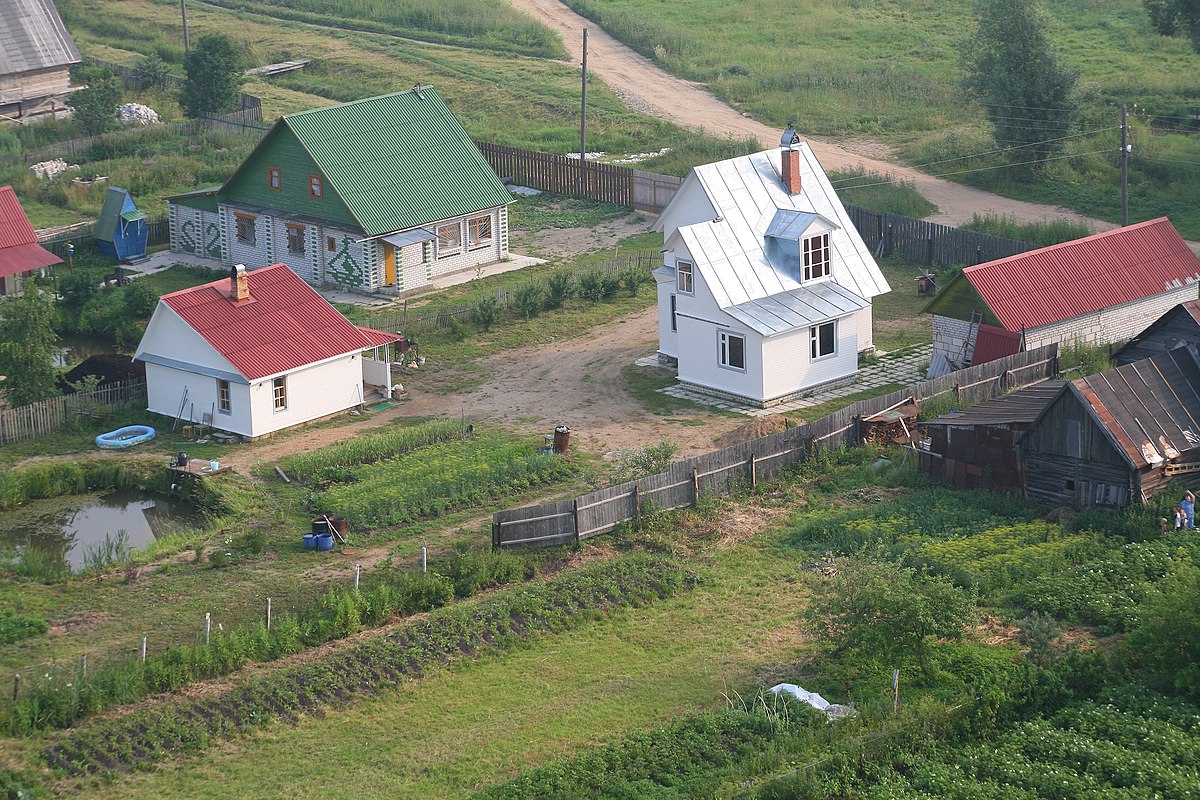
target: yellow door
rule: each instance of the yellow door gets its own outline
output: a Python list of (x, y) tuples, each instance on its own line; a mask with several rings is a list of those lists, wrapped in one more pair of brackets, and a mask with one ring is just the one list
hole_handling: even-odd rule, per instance
[(384, 245), (385, 267), (385, 285), (394, 286), (396, 281), (395, 246), (385, 243)]

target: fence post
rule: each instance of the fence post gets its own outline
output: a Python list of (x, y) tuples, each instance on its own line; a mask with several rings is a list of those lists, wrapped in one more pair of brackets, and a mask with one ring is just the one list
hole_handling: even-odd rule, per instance
[(692, 472), (693, 503), (693, 507), (698, 504), (699, 494), (699, 477), (697, 468), (693, 467)]
[(360, 584), (361, 564), (357, 562), (355, 566), (354, 577), (354, 591), (358, 593)]
[(147, 654), (147, 635), (143, 634), (141, 638), (141, 663), (145, 665)]
[(885, 235), (884, 256), (888, 256), (892, 255), (894, 244), (894, 232), (892, 223), (888, 223)]
[(932, 266), (934, 262), (934, 238), (932, 235), (928, 238), (927, 257), (927, 262)]
[(266, 629), (270, 632), (272, 624), (272, 600), (269, 596), (266, 600)]
[(639, 485), (635, 483), (632, 490), (632, 495), (635, 525), (640, 525), (641, 507), (639, 489)]
[(579, 509), (578, 508), (578, 499), (576, 498), (573, 502), (573, 507), (572, 514), (574, 531), (575, 543), (576, 547), (578, 547), (580, 543)]
[(749, 458), (749, 466), (750, 486), (752, 489), (756, 487), (757, 480), (756, 473), (756, 456), (752, 452)]
[(492, 528), (492, 545), (494, 550), (500, 546), (500, 524), (493, 519)]
[(427, 575), (427, 546), (422, 546), (421, 551), (421, 571), (422, 575)]
[(211, 629), (211, 612), (206, 612), (205, 616), (204, 631), (206, 645), (210, 645)]

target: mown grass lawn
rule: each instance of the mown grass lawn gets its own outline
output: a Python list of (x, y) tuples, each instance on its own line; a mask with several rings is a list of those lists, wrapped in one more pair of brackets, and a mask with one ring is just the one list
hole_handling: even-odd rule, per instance
[(707, 581), (691, 592), (558, 635), (540, 638), (522, 650), (497, 656), (485, 655), (403, 686), (379, 698), (291, 727), (278, 724), (194, 761), (123, 779), (90, 795), (97, 797), (215, 798), (219, 797), (324, 798), (348, 791), (361, 798), (454, 798), (512, 777), (532, 765), (602, 743), (688, 713), (722, 706), (726, 694), (780, 673), (780, 665), (794, 660), (806, 646), (795, 619), (804, 594), (795, 582), (797, 565), (752, 541), (721, 552), (701, 573)]

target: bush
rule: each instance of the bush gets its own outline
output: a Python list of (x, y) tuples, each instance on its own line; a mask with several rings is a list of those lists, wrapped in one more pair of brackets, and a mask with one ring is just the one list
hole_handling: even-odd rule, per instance
[(566, 270), (558, 270), (550, 275), (547, 282), (547, 300), (548, 306), (555, 309), (562, 308), (567, 300), (573, 297), (576, 289), (574, 275)]
[(482, 298), (472, 311), (472, 319), (477, 324), (485, 331), (489, 331), (492, 325), (499, 321), (501, 314), (501, 310), (498, 301), (494, 296)]
[(0, 610), (0, 645), (8, 644), (46, 633), (50, 627), (43, 618), (24, 615), (19, 615), (7, 610)]
[(528, 284), (517, 290), (514, 300), (517, 307), (524, 315), (527, 322), (541, 310), (545, 302), (545, 293), (542, 287), (532, 284)]

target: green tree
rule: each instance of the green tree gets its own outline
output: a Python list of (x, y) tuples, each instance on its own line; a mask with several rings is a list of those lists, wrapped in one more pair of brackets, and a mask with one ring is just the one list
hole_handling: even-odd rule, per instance
[(92, 136), (117, 128), (117, 110), (122, 100), (124, 88), (122, 82), (113, 76), (102, 77), (98, 74), (95, 78), (90, 79), (86, 88), (80, 89), (72, 93), (69, 101), (73, 111), (73, 116), (85, 133)]
[(517, 308), (524, 314), (527, 321), (541, 311), (545, 302), (545, 293), (542, 287), (534, 284), (527, 284), (516, 291), (514, 299)]
[(1200, 52), (1200, 0), (1143, 0), (1143, 5), (1149, 16), (1152, 27), (1159, 33), (1166, 36), (1188, 36), (1194, 49)]
[(984, 105), (988, 119), (992, 122), (997, 148), (1013, 148), (1008, 159), (1013, 163), (1033, 162), (1038, 167), (1050, 156), (1062, 148), (1062, 141), (1077, 114), (1073, 96), (1077, 76), (1060, 63), (1048, 34), (1049, 22), (1036, 0), (977, 0), (978, 28), (966, 41), (963, 59), (966, 87)]
[(205, 113), (226, 113), (234, 108), (237, 101), (245, 63), (243, 52), (229, 37), (219, 34), (207, 34), (199, 39), (195, 46), (189, 50), (184, 59), (185, 80), (180, 93), (180, 103), (185, 113), (193, 118)]
[(157, 55), (148, 55), (141, 58), (136, 62), (133, 68), (133, 77), (145, 88), (165, 89), (172, 84), (172, 75), (170, 65)]
[(1159, 584), (1156, 595), (1150, 598), (1139, 610), (1140, 624), (1127, 634), (1122, 644), (1122, 650), (1129, 661), (1143, 669), (1150, 683), (1161, 689), (1181, 693), (1200, 701), (1200, 569), (1190, 563), (1180, 566)]
[(934, 644), (940, 639), (959, 640), (975, 618), (974, 606), (969, 596), (946, 578), (918, 574), (915, 570), (892, 563), (843, 558), (834, 561), (805, 614), (809, 627), (839, 652), (852, 650), (868, 657), (886, 660), (897, 666), (913, 660), (928, 677), (934, 672), (932, 656)]
[(472, 319), (485, 331), (489, 331), (491, 326), (499, 320), (501, 312), (497, 299), (493, 296), (489, 296), (481, 299), (472, 312)]
[(8, 404), (12, 406), (22, 406), (54, 397), (60, 393), (54, 361), (59, 352), (54, 325), (56, 316), (52, 297), (30, 281), (25, 284), (24, 293), (11, 299), (0, 308), (0, 374), (8, 376), (3, 386)]

